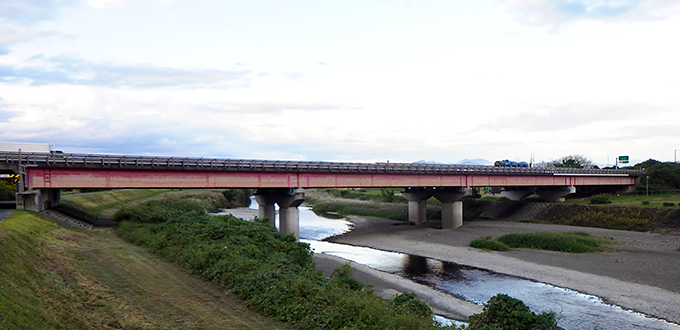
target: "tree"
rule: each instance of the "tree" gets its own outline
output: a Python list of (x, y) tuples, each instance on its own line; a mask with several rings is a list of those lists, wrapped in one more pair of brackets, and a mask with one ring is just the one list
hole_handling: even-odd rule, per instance
[(552, 162), (554, 167), (563, 168), (598, 168), (591, 160), (582, 155), (569, 155), (561, 158)]
[(499, 294), (489, 299), (485, 306), (482, 313), (473, 315), (468, 318), (469, 326), (465, 329), (472, 330), (553, 330), (564, 329), (556, 325), (556, 315), (552, 312), (544, 312), (540, 314), (535, 314), (520, 300), (508, 296), (504, 294)]
[(651, 190), (667, 190), (680, 189), (680, 164), (672, 162), (660, 162), (656, 160), (650, 159), (646, 161), (635, 165), (633, 168), (639, 170), (644, 170), (649, 179), (641, 181), (637, 188), (639, 190), (643, 190), (647, 188)]

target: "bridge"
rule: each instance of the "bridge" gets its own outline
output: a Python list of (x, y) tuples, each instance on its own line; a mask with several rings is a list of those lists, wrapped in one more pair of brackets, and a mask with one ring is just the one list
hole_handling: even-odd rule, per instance
[(255, 188), (260, 218), (268, 217), (273, 222), (275, 218), (274, 204), (279, 205), (279, 231), (298, 235), (298, 207), (304, 200), (304, 188), (354, 188), (369, 187), (402, 188), (402, 195), (408, 202), (409, 220), (417, 224), (425, 222), (425, 201), (434, 196), (442, 203), (442, 229), (453, 229), (462, 225), (462, 198), (468, 194), (470, 187), (500, 187), (504, 196), (516, 201), (534, 193), (547, 200), (555, 200), (578, 191), (624, 190), (636, 184), (642, 175), (642, 171), (556, 168), (522, 168), (410, 163), (359, 163), (257, 160), (80, 154), (0, 152), (0, 174), (19, 174), (17, 208), (40, 211), (58, 205), (61, 189), (106, 188), (110, 189), (131, 188)]

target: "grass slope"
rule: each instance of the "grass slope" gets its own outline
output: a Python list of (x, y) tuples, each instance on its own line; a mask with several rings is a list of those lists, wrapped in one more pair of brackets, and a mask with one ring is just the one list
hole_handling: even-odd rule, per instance
[(84, 232), (61, 228), (34, 213), (17, 210), (0, 225), (0, 329), (287, 329), (286, 325), (266, 317), (248, 308), (242, 300), (172, 264), (160, 260), (149, 252), (124, 241), (111, 232)]

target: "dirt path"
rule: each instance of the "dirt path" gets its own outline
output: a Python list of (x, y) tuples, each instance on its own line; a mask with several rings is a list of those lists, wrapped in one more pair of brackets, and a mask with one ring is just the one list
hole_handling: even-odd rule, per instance
[(247, 307), (245, 302), (222, 288), (157, 257), (143, 248), (131, 244), (123, 240), (110, 231), (88, 231), (85, 244), (75, 249), (75, 256), (83, 269), (105, 286), (110, 288), (114, 294), (138, 308), (157, 322), (170, 329), (291, 329), (286, 324), (270, 319)]

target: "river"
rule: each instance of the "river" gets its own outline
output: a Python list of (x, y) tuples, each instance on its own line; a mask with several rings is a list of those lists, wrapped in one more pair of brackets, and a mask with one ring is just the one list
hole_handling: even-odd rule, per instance
[[(321, 241), (325, 238), (350, 231), (354, 225), (345, 219), (329, 219), (317, 216), (309, 207), (300, 206), (300, 240), (309, 244), (315, 253), (324, 253), (340, 257), (369, 267), (381, 271), (399, 275), (418, 283), (425, 284), (465, 300), (481, 305), (494, 295), (502, 293), (521, 300), (534, 312), (553, 311), (558, 314), (558, 325), (566, 329), (633, 329), (680, 330), (680, 326), (605, 303), (598, 297), (555, 286), (457, 264), (424, 257)], [(250, 214), (258, 207), (256, 202), (251, 198)], [(247, 212), (235, 216), (243, 217)]]

